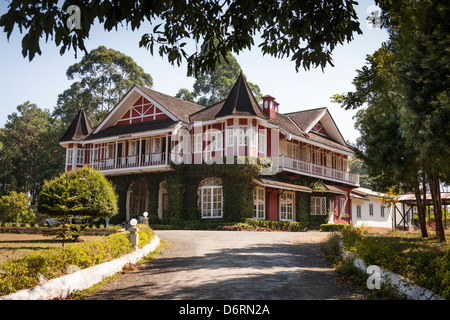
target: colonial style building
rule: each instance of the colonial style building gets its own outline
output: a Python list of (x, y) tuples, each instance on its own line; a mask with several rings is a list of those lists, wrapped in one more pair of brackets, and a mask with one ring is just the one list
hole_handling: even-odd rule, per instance
[(242, 74), (238, 78), (227, 99), (208, 107), (178, 99), (142, 86), (134, 85), (96, 128), (92, 128), (84, 111), (80, 110), (59, 143), (66, 149), (66, 171), (86, 166), (99, 170), (114, 182), (118, 194), (120, 212), (115, 219), (127, 221), (147, 211), (152, 217), (167, 220), (219, 219), (234, 220), (244, 217), (286, 221), (299, 221), (303, 226), (331, 221), (335, 223), (351, 223), (351, 190), (359, 186), (359, 175), (349, 172), (348, 161), (353, 153), (346, 143), (326, 107), (283, 114), (275, 98), (269, 95), (263, 97), (262, 106), (258, 105)]

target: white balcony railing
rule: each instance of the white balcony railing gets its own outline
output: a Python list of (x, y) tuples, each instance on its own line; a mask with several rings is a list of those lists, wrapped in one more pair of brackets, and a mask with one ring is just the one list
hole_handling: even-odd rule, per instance
[(166, 154), (164, 151), (159, 153), (151, 153), (136, 155), (117, 157), (117, 159), (111, 158), (102, 160), (98, 160), (89, 165), (91, 167), (97, 170), (110, 170), (128, 168), (149, 167), (153, 166), (166, 165), (168, 164)]
[(343, 171), (320, 165), (317, 165), (310, 162), (306, 162), (301, 160), (282, 155), (280, 156), (271, 158), (273, 165), (278, 167), (280, 170), (287, 169), (300, 173), (315, 176), (322, 177), (326, 179), (335, 180), (342, 182), (349, 183), (353, 185), (359, 185), (359, 174)]

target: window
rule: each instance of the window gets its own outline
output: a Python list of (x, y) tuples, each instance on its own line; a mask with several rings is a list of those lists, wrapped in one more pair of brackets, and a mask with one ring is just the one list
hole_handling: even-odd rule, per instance
[(285, 221), (290, 221), (294, 220), (294, 192), (292, 192), (284, 191), (280, 196), (280, 220)]
[(287, 146), (287, 156), (290, 158), (297, 159), (299, 154), (299, 146), (296, 144), (292, 143), (288, 143)]
[(251, 129), (252, 137), (252, 147), (257, 147), (258, 145), (258, 132), (257, 127), (253, 127), (253, 125)]
[(254, 218), (259, 219), (265, 219), (265, 190), (266, 189), (257, 187), (253, 190), (254, 208)]
[(76, 164), (77, 165), (83, 165), (84, 163), (84, 150), (82, 149), (77, 149)]
[(246, 126), (240, 126), (239, 129), (239, 145), (248, 145), (247, 128)]
[(327, 214), (326, 207), (326, 197), (312, 197), (311, 200), (311, 215), (325, 215)]
[(314, 164), (319, 165), (321, 165), (321, 160), (322, 152), (319, 150), (313, 150), (313, 154)]
[(211, 144), (210, 150), (213, 151), (221, 151), (222, 149), (222, 132), (218, 132), (215, 131), (211, 133), (211, 140), (210, 144)]
[(69, 149), (67, 153), (67, 158), (66, 163), (69, 165), (71, 165), (73, 161), (73, 149)]
[(361, 218), (361, 205), (357, 205), (356, 208), (357, 214), (357, 218)]
[(266, 129), (260, 129), (258, 135), (258, 152), (262, 154), (263, 157), (267, 156), (266, 155), (266, 147), (267, 143), (266, 136)]
[(385, 217), (385, 208), (382, 204), (380, 207), (380, 209), (381, 217)]
[(202, 134), (194, 134), (193, 139), (193, 151), (194, 153), (198, 153), (202, 152)]
[(345, 215), (346, 213), (345, 202), (345, 198), (340, 198), (340, 211), (341, 215)]
[(221, 180), (216, 178), (209, 178), (204, 180), (200, 183), (199, 190), (200, 207), (202, 215), (202, 218), (221, 218), (222, 214), (223, 196), (222, 189)]
[(234, 136), (233, 137), (234, 132), (233, 131), (233, 127), (229, 126), (227, 126), (226, 129), (226, 142), (227, 146), (233, 146)]
[(369, 215), (372, 216), (373, 216), (373, 204), (369, 204)]

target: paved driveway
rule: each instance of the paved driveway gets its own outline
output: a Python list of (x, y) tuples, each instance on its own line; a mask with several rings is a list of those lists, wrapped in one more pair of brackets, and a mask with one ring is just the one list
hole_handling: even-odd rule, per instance
[(319, 243), (327, 238), (325, 233), (300, 232), (248, 232), (226, 231), (166, 231), (154, 231), (161, 239), (170, 243), (170, 247), (163, 250), (162, 255), (157, 255), (155, 259), (140, 270), (127, 273), (117, 280), (107, 284), (100, 290), (90, 295), (86, 299), (116, 299), (120, 300), (143, 299), (162, 299), (166, 300), (185, 299), (197, 300), (202, 299), (220, 300), (249, 299), (280, 300), (317, 299), (362, 299), (361, 291), (337, 281), (337, 276), (329, 266), (319, 251)]

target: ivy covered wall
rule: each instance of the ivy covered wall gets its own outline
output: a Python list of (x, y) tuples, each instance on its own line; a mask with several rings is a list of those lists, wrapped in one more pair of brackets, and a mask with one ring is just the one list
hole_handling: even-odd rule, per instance
[[(252, 178), (260, 176), (261, 164), (251, 164), (247, 162), (243, 164), (234, 164), (189, 164), (172, 165), (173, 171), (108, 177), (115, 185), (119, 200), (119, 213), (112, 218), (112, 223), (120, 223), (126, 220), (126, 204), (127, 192), (132, 182), (139, 180), (146, 181), (149, 195), (148, 208), (149, 217), (157, 220), (158, 210), (159, 186), (162, 181), (166, 181), (168, 204), (166, 219), (167, 223), (176, 223), (180, 221), (201, 219), (201, 212), (198, 206), (198, 187), (202, 180), (211, 177), (221, 178), (223, 183), (223, 219), (227, 221), (239, 221), (245, 218), (253, 218), (254, 212)], [(303, 228), (316, 228), (322, 224), (327, 223), (329, 215), (319, 216), (311, 215), (311, 193), (296, 192), (296, 219)], [(280, 181), (316, 188), (318, 184), (299, 179), (294, 180), (282, 175), (275, 175), (270, 177)], [(321, 192), (320, 187), (313, 196), (326, 196), (327, 212), (330, 212), (330, 199), (334, 199), (334, 195)]]

